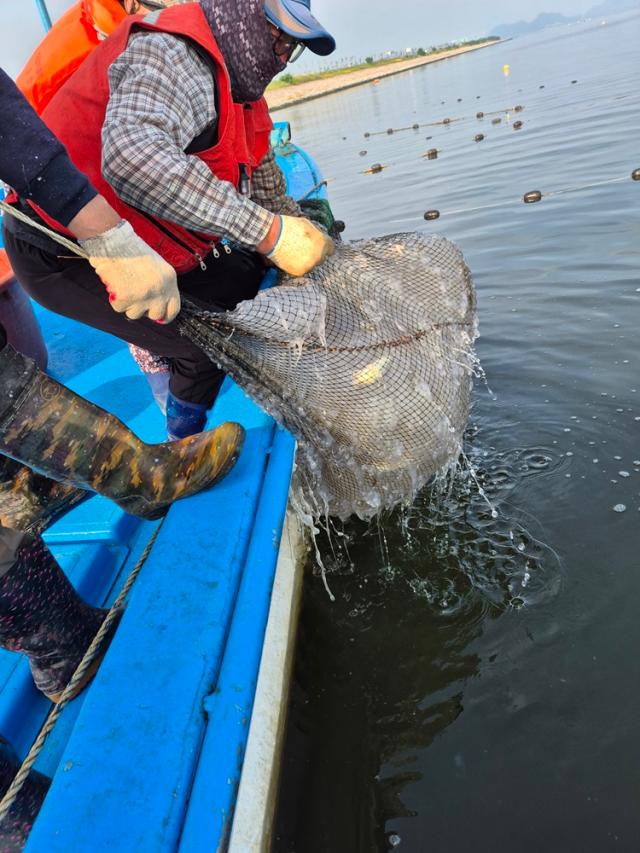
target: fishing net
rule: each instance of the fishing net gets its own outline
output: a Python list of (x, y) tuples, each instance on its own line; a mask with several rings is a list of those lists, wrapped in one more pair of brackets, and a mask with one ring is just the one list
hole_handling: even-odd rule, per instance
[(364, 519), (411, 497), (438, 471), (458, 456), (468, 415), (476, 332), (475, 297), (470, 275), (459, 250), (446, 239), (409, 233), (338, 245), (336, 253), (312, 272), (300, 278), (282, 277), (277, 287), (262, 291), (230, 312), (214, 313), (187, 303), (178, 320), (181, 332), (193, 340), (259, 404), (296, 437), (298, 444), (291, 499), (304, 518), (332, 515), (345, 519), (354, 513)]

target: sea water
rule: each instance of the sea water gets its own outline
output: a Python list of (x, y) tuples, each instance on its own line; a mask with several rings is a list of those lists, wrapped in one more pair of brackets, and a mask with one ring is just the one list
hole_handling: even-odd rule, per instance
[[(371, 853), (375, 851), (610, 851), (636, 851), (640, 832), (640, 334), (640, 184), (628, 176), (640, 165), (639, 14), (550, 30), (277, 112), (292, 124), (294, 140), (314, 154), (325, 173), (335, 214), (347, 222), (347, 240), (409, 230), (441, 234), (459, 244), (471, 269), (478, 293), (480, 332), (477, 348), (492, 394), (478, 381), (466, 440), (467, 474), (374, 524), (350, 523), (320, 546), (334, 603), (309, 564), (305, 587), (275, 845), (276, 853)], [(460, 121), (367, 137), (363, 134), (442, 121), (446, 117)], [(525, 206), (521, 196), (538, 189), (543, 201)], [(424, 221), (426, 210), (440, 210), (439, 220)], [(381, 173), (363, 174), (374, 162), (385, 166)], [(421, 156), (431, 147), (440, 151), (435, 161)]]

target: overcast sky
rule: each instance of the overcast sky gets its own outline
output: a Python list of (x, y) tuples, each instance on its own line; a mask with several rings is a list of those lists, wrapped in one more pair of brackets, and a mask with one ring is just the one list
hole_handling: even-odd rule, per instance
[[(544, 11), (578, 14), (591, 6), (595, 0), (453, 0), (335, 0), (312, 0), (312, 9), (324, 26), (332, 32), (338, 44), (335, 57), (364, 56), (390, 50), (437, 44), (485, 36), (496, 25), (534, 17)], [(14, 77), (43, 33), (34, 0), (0, 0), (1, 63), (3, 67)], [(73, 4), (73, 0), (47, 0), (52, 19)], [(319, 61), (300, 60), (299, 69), (317, 66)]]

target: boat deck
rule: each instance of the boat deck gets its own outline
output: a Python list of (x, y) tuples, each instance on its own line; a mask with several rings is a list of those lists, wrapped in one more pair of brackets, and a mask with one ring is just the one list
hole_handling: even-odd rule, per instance
[[(140, 521), (98, 495), (73, 510), (46, 532), (45, 539), (81, 595), (94, 605), (111, 604), (160, 523), (157, 539), (129, 596), (128, 607), (101, 668), (88, 689), (65, 709), (35, 767), (54, 780), (25, 848), (30, 851), (106, 850), (145, 851), (224, 849), (229, 838), (253, 704), (286, 508), (295, 446), (293, 438), (245, 396), (239, 387), (227, 379), (207, 422), (210, 428), (228, 419), (242, 422), (247, 434), (243, 453), (232, 472), (211, 491), (176, 503), (161, 522)], [(40, 309), (38, 314), (50, 354), (50, 372), (69, 387), (123, 419), (145, 442), (164, 440), (164, 421), (141, 374), (120, 340)], [(25, 658), (0, 650), (0, 730), (24, 756), (36, 736), (51, 706), (34, 688)], [(306, 154), (287, 142), (287, 128), (280, 124), (275, 133), (276, 151), (293, 196), (300, 197), (322, 182), (316, 166)]]

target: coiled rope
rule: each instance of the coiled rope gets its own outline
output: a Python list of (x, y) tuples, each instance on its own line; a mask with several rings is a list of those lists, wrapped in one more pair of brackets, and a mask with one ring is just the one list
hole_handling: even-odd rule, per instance
[(66, 706), (75, 696), (75, 691), (100, 653), (102, 644), (115, 620), (120, 617), (124, 602), (148, 557), (160, 531), (162, 524), (162, 520), (156, 527), (150, 539), (97, 633), (63, 692), (59, 701), (53, 708), (16, 775), (0, 803), (0, 822), (4, 819), (20, 793), (48, 737)]

